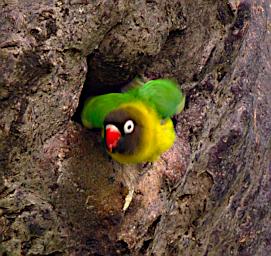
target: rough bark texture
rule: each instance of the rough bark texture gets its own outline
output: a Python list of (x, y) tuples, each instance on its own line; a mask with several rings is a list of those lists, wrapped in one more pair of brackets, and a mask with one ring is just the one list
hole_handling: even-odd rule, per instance
[[(85, 0), (10, 1), (0, 0), (0, 164), (0, 255), (11, 255), (214, 255), (271, 255), (271, 163), (271, 118), (270, 103), (271, 99), (270, 0), (241, 1), (237, 0), (220, 1), (202, 0), (175, 0), (171, 1)], [(100, 133), (88, 131), (77, 122), (82, 102), (87, 96), (118, 90), (137, 74), (144, 76), (147, 80), (160, 77), (176, 77), (187, 95), (187, 102), (184, 112), (175, 117), (178, 138), (173, 148), (164, 154), (159, 161), (151, 165), (123, 166), (116, 164), (105, 155), (100, 144)], [(125, 214), (122, 208), (127, 191), (126, 176), (136, 177), (134, 199)]]

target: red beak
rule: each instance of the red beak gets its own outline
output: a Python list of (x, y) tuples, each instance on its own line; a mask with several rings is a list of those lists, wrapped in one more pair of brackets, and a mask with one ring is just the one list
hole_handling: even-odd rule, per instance
[(116, 147), (121, 136), (121, 134), (117, 127), (114, 125), (108, 124), (110, 125), (106, 125), (106, 145), (109, 152), (112, 152), (113, 148), (115, 148)]

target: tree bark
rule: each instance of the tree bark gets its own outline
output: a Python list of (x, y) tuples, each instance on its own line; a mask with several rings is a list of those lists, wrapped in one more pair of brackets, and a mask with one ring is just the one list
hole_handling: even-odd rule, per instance
[[(271, 255), (271, 109), (270, 4), (269, 0), (244, 1), (234, 0), (223, 1), (205, 0), (190, 1), (186, 0), (160, 1), (104, 1), (76, 0), (62, 1), (0, 0), (0, 223), (0, 255), (203, 255)], [(79, 117), (84, 99), (90, 96), (119, 90), (138, 74), (147, 80), (163, 77), (175, 77), (188, 97), (184, 111), (175, 118), (177, 138), (173, 147), (156, 162), (148, 165), (124, 166), (115, 163), (104, 154), (100, 141), (100, 132), (86, 130), (80, 123)], [(134, 179), (135, 192), (132, 202), (125, 213), (122, 209), (129, 187), (127, 180)]]

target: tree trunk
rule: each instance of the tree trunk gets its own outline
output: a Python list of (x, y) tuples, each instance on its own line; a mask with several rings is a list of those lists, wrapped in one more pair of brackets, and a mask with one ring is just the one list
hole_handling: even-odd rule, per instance
[[(197, 255), (270, 255), (271, 249), (271, 113), (270, 109), (271, 91), (270, 16), (270, 0), (241, 1), (237, 0), (217, 1), (211, 0), (181, 1), (130, 1), (50, 0), (37, 2), (32, 0), (12, 1), (0, 0), (0, 165), (0, 255), (7, 255)], [(147, 80), (163, 77), (174, 77), (178, 80), (186, 95), (187, 101), (184, 111), (175, 118), (177, 138), (173, 147), (156, 162), (148, 165), (124, 166), (115, 163), (103, 153), (99, 132), (86, 130), (80, 123), (80, 112), (84, 100), (90, 96), (119, 90), (137, 75)], [(127, 180), (134, 179), (135, 193), (129, 207), (124, 213), (122, 209), (129, 187)]]

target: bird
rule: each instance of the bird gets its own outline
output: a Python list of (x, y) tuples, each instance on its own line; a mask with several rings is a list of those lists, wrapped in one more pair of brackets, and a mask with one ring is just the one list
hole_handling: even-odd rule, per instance
[(153, 162), (157, 160), (163, 152), (167, 151), (173, 144), (176, 136), (173, 123), (171, 118), (183, 110), (185, 103), (185, 96), (176, 80), (165, 78), (151, 80), (141, 85), (129, 89), (125, 92), (117, 93), (110, 93), (93, 97), (87, 100), (84, 105), (81, 115), (82, 124), (87, 128), (100, 128), (102, 132), (102, 141), (108, 154), (116, 161), (122, 164), (133, 164), (149, 162)]

